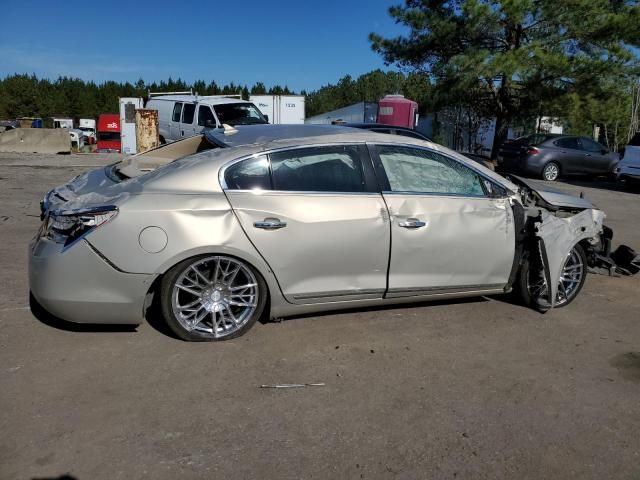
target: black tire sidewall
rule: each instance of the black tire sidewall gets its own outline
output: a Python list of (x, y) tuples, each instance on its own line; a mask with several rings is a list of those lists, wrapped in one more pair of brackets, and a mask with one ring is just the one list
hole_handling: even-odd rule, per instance
[[(207, 254), (193, 257), (184, 260), (173, 267), (163, 276), (160, 287), (160, 305), (163, 316), (166, 323), (173, 333), (183, 340), (188, 341), (224, 341), (239, 337), (248, 331), (261, 316), (267, 302), (268, 289), (264, 280), (260, 273), (248, 263), (238, 258), (229, 255), (213, 254)], [(173, 313), (172, 300), (172, 293), (175, 282), (182, 272), (190, 265), (205, 258), (215, 256), (221, 256), (231, 258), (241, 263), (253, 272), (258, 284), (258, 306), (249, 320), (238, 331), (220, 338), (215, 338), (207, 336), (198, 332), (192, 332), (188, 331), (182, 326)]]

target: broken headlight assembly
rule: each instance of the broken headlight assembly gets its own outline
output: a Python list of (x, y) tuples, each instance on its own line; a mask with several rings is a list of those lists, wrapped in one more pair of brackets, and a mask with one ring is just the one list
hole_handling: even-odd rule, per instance
[(50, 212), (45, 222), (42, 236), (67, 247), (92, 231), (110, 221), (117, 215), (118, 211), (117, 206), (106, 206), (104, 207), (98, 207), (67, 211), (56, 211)]

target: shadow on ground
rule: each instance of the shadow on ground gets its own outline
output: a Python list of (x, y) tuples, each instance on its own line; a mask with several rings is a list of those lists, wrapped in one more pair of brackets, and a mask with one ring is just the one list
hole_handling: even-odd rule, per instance
[(100, 324), (92, 324), (90, 323), (84, 324), (70, 322), (59, 318), (49, 313), (30, 293), (29, 298), (30, 309), (33, 315), (36, 319), (47, 326), (61, 330), (72, 332), (134, 332), (138, 326), (134, 325)]

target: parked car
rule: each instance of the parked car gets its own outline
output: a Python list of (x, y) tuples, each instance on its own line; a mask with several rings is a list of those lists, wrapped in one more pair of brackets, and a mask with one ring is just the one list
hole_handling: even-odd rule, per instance
[(616, 168), (616, 177), (619, 181), (623, 181), (631, 189), (636, 189), (640, 188), (640, 131), (632, 138), (628, 145), (625, 146), (621, 159)]
[(504, 293), (517, 289), (526, 304), (542, 311), (571, 304), (584, 284), (588, 267), (609, 243), (610, 230), (602, 228), (604, 213), (582, 198), (544, 190), (517, 177), (511, 181), (453, 151), (412, 138), (330, 126), (302, 125), (261, 125), (212, 130), (91, 171), (49, 192), (42, 203), (43, 225), (30, 246), (29, 279), (32, 297), (53, 315), (79, 323), (139, 323), (154, 296), (169, 327), (184, 340), (222, 340), (244, 334), (261, 315), (273, 318), (330, 310)]
[(587, 137), (537, 133), (506, 142), (499, 148), (498, 163), (498, 168), (504, 171), (518, 173), (527, 176), (541, 178), (548, 181), (556, 181), (560, 176), (577, 174), (588, 175), (607, 175), (612, 174), (619, 158), (617, 154), (611, 152), (604, 146)]
[(189, 94), (172, 95), (168, 94), (153, 94), (146, 104), (144, 108), (158, 110), (159, 134), (161, 144), (198, 134), (206, 128), (218, 128), (226, 124), (233, 126), (238, 125), (264, 124), (269, 123), (261, 112), (253, 103), (243, 100), (238, 96), (201, 96)]

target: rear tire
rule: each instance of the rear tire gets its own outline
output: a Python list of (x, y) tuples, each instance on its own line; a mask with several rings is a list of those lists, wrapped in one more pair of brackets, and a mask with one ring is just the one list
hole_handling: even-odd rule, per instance
[(160, 302), (164, 319), (171, 330), (180, 338), (187, 341), (217, 341), (231, 339), (242, 335), (247, 332), (261, 315), (265, 307), (268, 293), (265, 281), (255, 269), (240, 259), (222, 255), (204, 255), (187, 259), (173, 267), (162, 279), (160, 291)]
[(544, 167), (541, 174), (543, 180), (550, 181), (555, 181), (559, 178), (560, 174), (560, 167), (558, 163), (554, 161), (549, 161)]
[[(585, 282), (587, 274), (587, 257), (582, 245), (576, 244), (570, 252), (565, 260), (561, 274), (556, 300), (555, 308), (561, 308), (571, 303), (579, 294)], [(529, 256), (524, 262), (519, 272), (517, 290), (521, 299), (526, 306), (543, 311), (547, 310), (541, 307), (537, 300), (546, 294), (546, 282), (540, 278), (538, 272), (540, 271), (539, 260), (535, 257)]]

